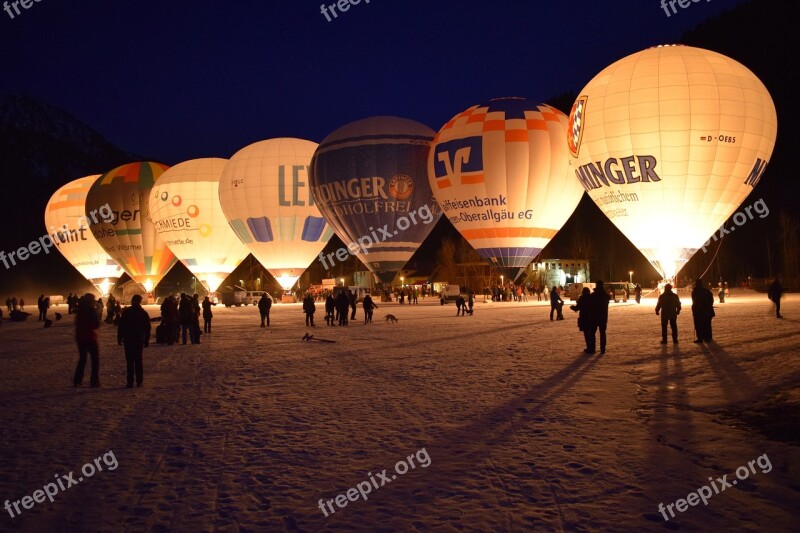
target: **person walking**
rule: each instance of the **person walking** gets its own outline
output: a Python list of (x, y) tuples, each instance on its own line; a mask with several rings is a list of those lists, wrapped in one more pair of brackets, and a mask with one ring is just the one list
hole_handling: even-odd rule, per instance
[(702, 279), (698, 278), (695, 282), (695, 286), (691, 294), (692, 302), (692, 311), (696, 338), (694, 343), (710, 342), (713, 340), (712, 329), (712, 319), (715, 315), (713, 307), (714, 299), (710, 290), (704, 286)]
[(575, 304), (570, 306), (571, 310), (579, 313), (578, 318), (578, 329), (583, 332), (586, 346), (584, 353), (589, 354), (595, 353), (593, 345), (594, 331), (594, 319), (591, 292), (588, 287), (584, 287), (581, 294), (577, 299)]
[(270, 312), (272, 304), (272, 300), (270, 296), (264, 291), (258, 303), (258, 307), (261, 319), (260, 327), (265, 327), (265, 320), (266, 322), (266, 327), (270, 327)]
[(88, 353), (91, 360), (91, 373), (90, 386), (99, 388), (99, 362), (98, 329), (100, 325), (96, 310), (95, 295), (88, 293), (81, 298), (76, 311), (75, 328), (75, 337), (79, 353), (79, 357), (74, 376), (73, 383), (75, 387), (81, 387)]
[(680, 313), (681, 309), (680, 297), (672, 291), (672, 285), (667, 283), (664, 288), (664, 292), (659, 296), (655, 310), (656, 314), (661, 316), (661, 325), (662, 337), (661, 344), (667, 344), (667, 323), (669, 323), (672, 334), (672, 339), (674, 344), (678, 344), (678, 338), (677, 317)]
[(563, 305), (564, 303), (560, 296), (560, 294), (557, 287), (554, 285), (550, 292), (550, 301), (551, 305), (550, 316), (550, 320), (553, 321), (553, 315), (555, 311), (557, 320), (563, 320), (564, 318), (562, 312)]
[(464, 316), (465, 314), (465, 301), (462, 295), (459, 294), (456, 301), (457, 311), (457, 316)]
[(135, 377), (137, 387), (141, 387), (143, 383), (143, 349), (149, 346), (151, 327), (149, 314), (142, 308), (142, 296), (137, 294), (131, 298), (131, 305), (123, 311), (118, 324), (118, 331), (117, 340), (119, 345), (123, 346), (127, 365), (127, 388), (132, 388)]
[(362, 305), (364, 310), (365, 316), (364, 323), (367, 324), (372, 323), (373, 313), (374, 309), (378, 307), (373, 301), (370, 294), (366, 294), (363, 299)]
[(642, 291), (641, 284), (637, 283), (634, 289), (635, 299), (636, 303), (639, 304), (641, 303), (641, 299)]
[(781, 299), (784, 291), (782, 287), (781, 281), (781, 277), (782, 276), (778, 275), (770, 286), (768, 290), (768, 298), (775, 304), (776, 314), (776, 318), (780, 319), (783, 318), (780, 311), (781, 303)]
[(605, 355), (607, 339), (606, 333), (608, 318), (608, 306), (611, 299), (609, 293), (605, 290), (603, 280), (598, 280), (594, 291), (591, 296), (592, 308), (591, 314), (593, 319), (589, 325), (591, 330), (590, 338), (591, 346), (591, 352), (595, 352), (596, 342), (596, 333), (599, 328), (600, 335), (600, 353)]
[(334, 326), (335, 313), (336, 307), (336, 303), (331, 293), (328, 293), (325, 302), (326, 317), (325, 315), (326, 323), (330, 326)]
[(315, 327), (314, 320), (314, 316), (316, 308), (313, 296), (309, 293), (307, 293), (303, 301), (303, 310), (306, 316), (306, 326)]
[(217, 304), (211, 302), (209, 297), (207, 295), (202, 302), (202, 314), (204, 322), (203, 331), (204, 333), (209, 334), (211, 333), (211, 322), (213, 315), (211, 307)]

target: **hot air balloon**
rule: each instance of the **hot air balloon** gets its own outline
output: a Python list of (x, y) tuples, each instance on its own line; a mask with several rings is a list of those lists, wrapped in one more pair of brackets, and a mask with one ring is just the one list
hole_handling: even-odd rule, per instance
[(125, 271), (136, 282), (142, 285), (149, 294), (177, 260), (158, 235), (149, 214), (149, 198), (153, 185), (168, 167), (160, 163), (148, 162), (137, 162), (120, 166), (100, 176), (90, 188), (86, 202), (86, 216), (90, 216), (92, 211), (108, 205), (114, 215), (109, 222), (103, 219), (91, 226), (94, 236), (107, 252)]
[(390, 283), (428, 235), (441, 215), (427, 180), (426, 164), (428, 149), (435, 133), (429, 127), (411, 120), (388, 116), (378, 116), (357, 121), (341, 127), (329, 135), (320, 144), (311, 163), (312, 192), (320, 210), (342, 240), (381, 281)]
[(454, 117), (442, 127), (433, 143), (428, 160), (428, 170), (431, 187), (444, 213), (467, 241), (508, 279), (513, 280), (539, 253), (563, 225), (578, 205), (584, 190), (567, 175), (569, 155), (565, 141), (567, 116), (553, 107), (521, 98), (499, 98), (470, 108)]
[(308, 183), (308, 166), (317, 144), (310, 141), (292, 138), (276, 138), (255, 143), (238, 151), (225, 166), (219, 183), (219, 198), (225, 216), (236, 234), (255, 257), (276, 279), (287, 292), (323, 248), (332, 235), (332, 231), (323, 218), (314, 202)]
[(90, 188), (100, 175), (95, 175), (76, 179), (59, 188), (51, 197), (45, 209), (45, 223), (59, 252), (89, 281), (94, 285), (103, 296), (107, 295), (112, 287), (124, 272), (94, 237), (91, 226), (93, 220), (87, 220), (85, 216), (86, 199)]
[(168, 247), (209, 292), (215, 292), (224, 279), (239, 265), (249, 252), (228, 224), (219, 202), (219, 180), (227, 160), (218, 158), (206, 158), (187, 161), (171, 167), (162, 174), (153, 188), (149, 200), (151, 218), (159, 235)]
[(673, 278), (691, 256), (737, 208), (761, 178), (774, 146), (777, 130), (776, 110), (767, 89), (751, 71), (732, 59), (712, 51), (685, 46), (659, 46), (635, 53), (612, 64), (592, 79), (581, 92), (571, 110), (568, 143), (572, 154), (570, 171), (596, 204), (644, 255), (665, 279)]

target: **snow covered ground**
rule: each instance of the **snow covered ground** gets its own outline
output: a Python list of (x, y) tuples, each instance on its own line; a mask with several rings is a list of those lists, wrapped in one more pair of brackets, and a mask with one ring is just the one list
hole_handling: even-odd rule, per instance
[[(144, 388), (124, 389), (124, 359), (112, 326), (101, 326), (101, 389), (74, 388), (70, 385), (76, 359), (70, 315), (46, 330), (36, 321), (0, 325), (0, 502), (19, 500), (72, 470), (77, 482), (82, 465), (112, 450), (119, 467), (100, 471), (15, 517), (0, 508), (0, 531), (318, 531), (588, 531), (679, 530), (796, 531), (800, 528), (800, 295), (788, 295), (779, 321), (764, 294), (736, 290), (726, 304), (717, 304), (713, 345), (694, 345), (689, 303), (679, 318), (680, 344), (660, 346), (660, 325), (652, 299), (611, 306), (607, 355), (585, 356), (574, 313), (565, 308), (566, 321), (550, 322), (544, 303), (477, 303), (474, 317), (455, 317), (455, 307), (428, 300), (416, 306), (381, 303), (372, 326), (362, 325), (363, 314), (348, 328), (325, 327), (320, 303), (312, 333), (337, 343), (301, 342), (306, 329), (299, 304), (275, 305), (270, 329), (260, 329), (255, 308), (215, 308), (214, 329), (199, 345), (152, 346), (146, 350)], [(745, 479), (689, 509), (665, 522), (657, 504), (669, 505), (726, 474), (730, 484), (737, 468), (762, 457)], [(371, 478), (378, 480), (371, 493), (325, 515), (319, 506)], [(415, 453), (415, 468), (395, 475), (395, 464)], [(399, 317), (397, 325), (383, 322), (385, 312)], [(427, 468), (421, 465), (422, 447), (431, 460)], [(377, 473), (384, 471), (391, 481), (383, 486)]]

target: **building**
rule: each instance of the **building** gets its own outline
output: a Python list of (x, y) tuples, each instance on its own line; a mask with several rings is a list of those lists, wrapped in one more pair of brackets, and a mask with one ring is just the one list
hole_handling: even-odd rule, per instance
[(539, 259), (531, 263), (528, 269), (528, 283), (531, 285), (564, 286), (573, 283), (582, 283), (590, 281), (590, 262), (586, 259)]

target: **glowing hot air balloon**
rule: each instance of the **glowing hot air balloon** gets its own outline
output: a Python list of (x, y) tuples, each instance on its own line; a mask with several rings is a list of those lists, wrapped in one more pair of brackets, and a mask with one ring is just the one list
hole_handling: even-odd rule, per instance
[[(88, 280), (105, 296), (120, 277), (123, 271), (94, 237), (91, 226), (95, 219), (87, 219), (85, 215), (86, 200), (89, 189), (100, 175), (94, 175), (77, 179), (66, 184), (57, 190), (50, 199), (45, 209), (45, 223), (59, 252)], [(102, 215), (110, 215), (106, 209), (102, 214), (98, 210), (95, 214), (98, 221), (102, 219)]]
[(249, 252), (228, 224), (219, 201), (219, 180), (227, 160), (216, 158), (206, 158), (187, 161), (171, 167), (159, 178), (150, 195), (150, 213), (157, 232), (169, 248), (210, 292), (216, 291), (220, 284), (241, 262)]
[(383, 116), (363, 119), (339, 128), (324, 139), (315, 153), (311, 166), (312, 191), (320, 210), (342, 240), (381, 281), (389, 283), (405, 265), (436, 224), (441, 215), (427, 180), (427, 155), (434, 133), (429, 127), (414, 121), (396, 117)]
[(322, 250), (332, 234), (314, 202), (308, 183), (308, 166), (317, 144), (310, 141), (291, 138), (280, 138), (257, 142), (238, 151), (225, 166), (219, 185), (219, 198), (224, 213), (234, 231), (255, 257), (277, 280), (285, 290), (289, 290), (313, 260)]
[(777, 131), (776, 110), (767, 89), (751, 71), (732, 59), (711, 51), (685, 46), (666, 46), (647, 49), (617, 61), (595, 76), (581, 92), (571, 111), (568, 144), (572, 153), (571, 172), (596, 204), (647, 258), (664, 278), (672, 278), (692, 255), (736, 209), (759, 181), (773, 150)]
[(521, 98), (500, 98), (472, 107), (457, 115), (442, 127), (435, 139), (429, 155), (428, 170), (431, 187), (445, 215), (478, 253), (512, 280), (532, 261), (563, 225), (578, 205), (584, 190), (567, 175), (569, 155), (565, 141), (567, 116), (553, 107)]
[(115, 216), (109, 221), (102, 220), (92, 226), (94, 236), (107, 252), (128, 274), (135, 282), (139, 283), (150, 293), (177, 260), (158, 235), (149, 215), (149, 198), (153, 185), (168, 167), (160, 163), (146, 162), (135, 162), (118, 167), (100, 176), (90, 188), (86, 202), (86, 215), (90, 215), (91, 210), (107, 204)]

